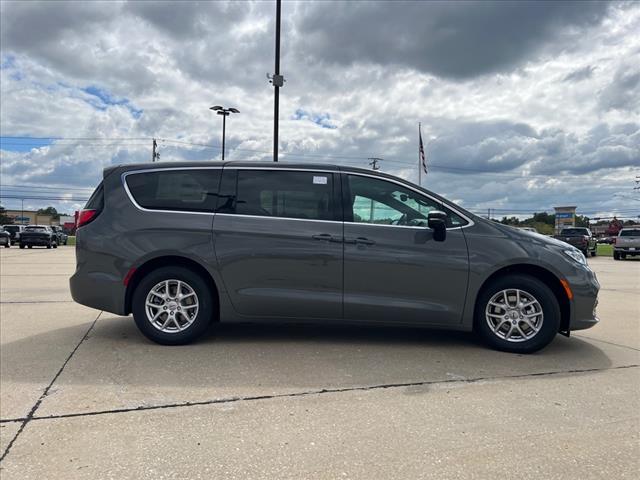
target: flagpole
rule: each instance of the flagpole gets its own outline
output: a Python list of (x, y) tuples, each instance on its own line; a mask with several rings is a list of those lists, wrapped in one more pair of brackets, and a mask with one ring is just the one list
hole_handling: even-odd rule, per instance
[[(418, 149), (418, 163), (419, 181), (419, 185), (421, 188), (422, 184), (421, 180), (422, 176), (422, 169), (421, 160), (420, 149)], [(419, 140), (420, 142), (421, 128), (421, 124), (419, 121)]]

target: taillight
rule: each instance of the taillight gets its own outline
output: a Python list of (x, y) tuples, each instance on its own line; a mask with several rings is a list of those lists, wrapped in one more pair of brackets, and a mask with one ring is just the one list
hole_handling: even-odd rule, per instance
[(97, 217), (100, 212), (99, 210), (91, 209), (84, 209), (86, 210), (81, 210), (78, 216), (77, 224), (76, 228), (79, 228), (91, 222)]

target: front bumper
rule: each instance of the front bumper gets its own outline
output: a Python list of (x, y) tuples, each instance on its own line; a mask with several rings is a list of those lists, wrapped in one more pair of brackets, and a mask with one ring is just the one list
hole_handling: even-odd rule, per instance
[(594, 272), (589, 269), (583, 269), (578, 279), (569, 280), (572, 290), (574, 296), (572, 304), (572, 311), (570, 325), (570, 330), (582, 330), (590, 328), (596, 325), (600, 321), (596, 313), (596, 309), (598, 302), (598, 294), (600, 287), (599, 283)]

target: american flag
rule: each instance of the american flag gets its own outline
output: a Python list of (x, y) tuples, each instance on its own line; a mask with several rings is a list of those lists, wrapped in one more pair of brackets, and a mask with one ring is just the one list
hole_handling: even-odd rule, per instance
[(421, 134), (421, 127), (419, 124), (419, 155), (422, 169), (424, 170), (425, 174), (427, 174), (428, 173), (425, 154), (424, 147)]

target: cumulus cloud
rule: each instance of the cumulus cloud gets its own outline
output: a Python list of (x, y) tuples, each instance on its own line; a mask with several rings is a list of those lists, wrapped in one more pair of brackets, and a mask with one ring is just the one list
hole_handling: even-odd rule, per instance
[[(640, 91), (640, 7), (632, 3), (580, 2), (284, 2), (283, 9), (282, 70), (288, 82), (281, 91), (280, 141), (281, 158), (298, 161), (323, 161), (366, 167), (368, 156), (383, 157), (382, 169), (417, 182), (417, 124), (421, 121), (430, 169), (425, 185), (471, 208), (498, 207), (548, 209), (555, 203), (575, 203), (588, 208), (626, 208), (613, 193), (632, 189), (639, 159)], [(157, 137), (162, 160), (203, 160), (220, 158), (220, 118), (207, 109), (214, 104), (236, 107), (242, 112), (227, 119), (227, 159), (269, 160), (272, 143), (273, 90), (264, 74), (273, 72), (274, 7), (270, 2), (4, 2), (0, 4), (1, 135), (106, 139), (102, 141), (51, 140), (20, 152), (2, 140), (2, 183), (89, 186), (98, 182), (102, 168), (110, 164), (150, 160), (151, 137)]]

